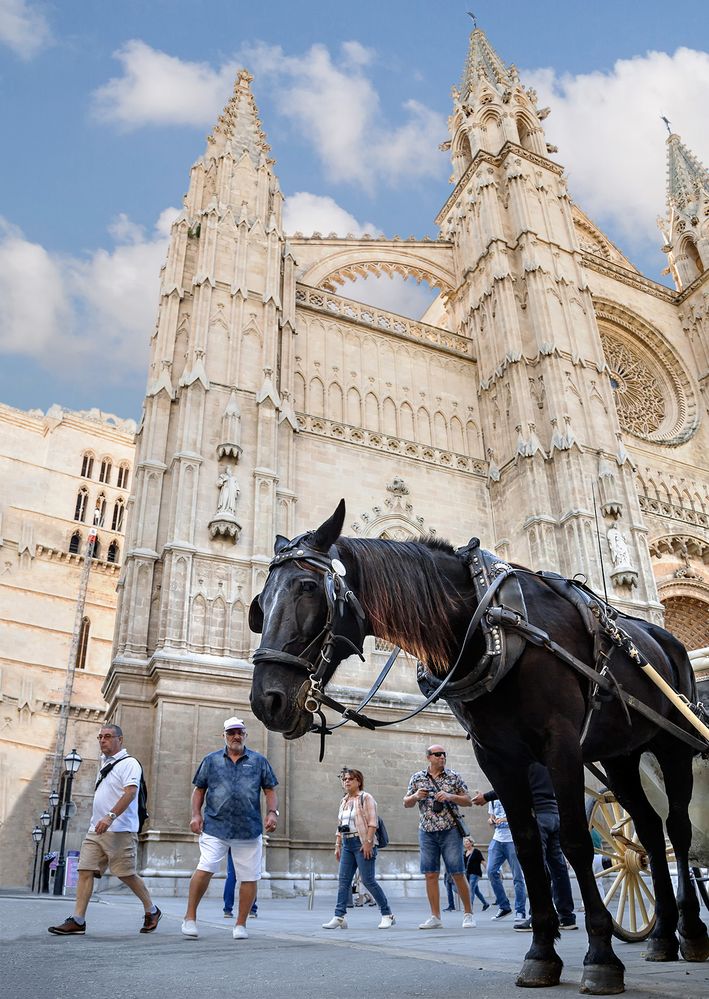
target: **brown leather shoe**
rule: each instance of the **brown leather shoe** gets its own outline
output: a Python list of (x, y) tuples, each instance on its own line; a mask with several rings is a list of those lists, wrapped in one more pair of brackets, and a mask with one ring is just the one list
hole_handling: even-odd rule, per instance
[(62, 924), (48, 928), (48, 932), (57, 935), (84, 935), (86, 930), (86, 924), (80, 924), (72, 917), (68, 917)]
[(147, 913), (144, 917), (144, 923), (140, 930), (140, 933), (149, 933), (155, 930), (162, 915), (161, 910), (156, 907), (156, 911), (153, 913)]

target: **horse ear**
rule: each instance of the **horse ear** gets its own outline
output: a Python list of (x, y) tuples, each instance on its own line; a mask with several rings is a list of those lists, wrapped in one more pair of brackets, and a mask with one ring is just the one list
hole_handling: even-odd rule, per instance
[(313, 541), (313, 545), (318, 549), (327, 552), (340, 536), (344, 522), (346, 508), (344, 499), (341, 500), (332, 516), (327, 520), (314, 532)]
[(262, 608), (259, 603), (259, 593), (252, 601), (249, 608), (249, 626), (251, 631), (257, 634), (262, 634), (264, 620)]
[(289, 539), (279, 534), (276, 537), (274, 547), (274, 554), (278, 554), (289, 543)]

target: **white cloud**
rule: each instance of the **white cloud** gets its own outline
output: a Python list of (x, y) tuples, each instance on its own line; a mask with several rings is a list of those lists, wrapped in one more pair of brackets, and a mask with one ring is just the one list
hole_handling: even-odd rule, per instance
[(255, 74), (259, 91), (268, 94), (299, 137), (305, 136), (332, 181), (354, 183), (372, 191), (379, 181), (390, 183), (444, 175), (448, 166), (437, 148), (446, 131), (445, 118), (416, 101), (404, 102), (402, 124), (388, 123), (382, 112), (377, 90), (366, 72), (376, 55), (356, 41), (344, 42), (336, 65), (327, 46), (315, 44), (302, 56), (287, 56), (281, 47), (258, 44), (241, 51), (238, 59), (225, 62), (217, 69), (205, 63), (186, 62), (133, 39), (114, 54), (123, 67), (123, 75), (110, 80), (93, 94), (94, 113), (102, 120), (114, 122), (127, 129), (153, 125), (213, 125), (227, 100), (238, 68), (245, 63)]
[(236, 63), (226, 63), (217, 71), (205, 63), (187, 62), (152, 48), (144, 42), (135, 39), (129, 41), (114, 54), (123, 67), (124, 75), (110, 80), (93, 94), (93, 103), (95, 115), (103, 120), (116, 122), (128, 129), (151, 125), (210, 125), (214, 123), (230, 94), (237, 70)]
[(48, 22), (42, 13), (26, 0), (0, 0), (0, 42), (8, 46), (22, 59), (30, 59), (51, 41), (51, 33)]
[(704, 163), (709, 162), (709, 142), (706, 125), (709, 102), (709, 53), (682, 48), (671, 54), (656, 52), (616, 62), (611, 72), (558, 76), (550, 69), (523, 72), (524, 82), (537, 88), (540, 106), (550, 105), (553, 113), (544, 123), (547, 139), (559, 147), (557, 158), (568, 170), (571, 194), (598, 224), (611, 224), (632, 249), (641, 249), (646, 242), (659, 243), (655, 218), (665, 210), (666, 136), (660, 114), (666, 115), (685, 142)]
[(418, 285), (413, 278), (404, 279), (399, 273), (388, 276), (378, 277), (374, 275), (352, 281), (346, 281), (336, 292), (342, 296), (414, 319), (419, 319), (439, 293), (424, 283)]
[(109, 378), (129, 372), (143, 373), (147, 365), (148, 346), (157, 311), (159, 288), (159, 271), (165, 257), (170, 224), (179, 211), (167, 208), (161, 215), (150, 234), (123, 215), (113, 222), (111, 231), (118, 244), (111, 249), (99, 249), (85, 259), (50, 254), (44, 248), (27, 240), (21, 231), (0, 219), (0, 298), (4, 306), (4, 322), (0, 326), (0, 354), (29, 357), (58, 374), (66, 374), (80, 364), (85, 376)]
[(381, 232), (371, 223), (361, 223), (352, 215), (340, 206), (330, 196), (320, 196), (305, 192), (298, 192), (285, 199), (283, 224), (285, 232), (292, 234), (298, 231), (307, 236), (317, 231), (326, 236), (334, 233), (339, 236), (353, 235), (360, 236), (367, 234), (377, 236)]
[(362, 69), (371, 62), (372, 54), (354, 41), (343, 44), (344, 60), (336, 65), (325, 45), (314, 44), (303, 56), (286, 56), (281, 47), (262, 45), (243, 50), (241, 54), (263, 83), (272, 87), (274, 101), (280, 113), (287, 117), (298, 132), (307, 135), (332, 181), (356, 183), (370, 190), (381, 180), (389, 182), (442, 175), (447, 167), (437, 147), (446, 132), (445, 118), (415, 101), (405, 102), (406, 121), (398, 126), (387, 122), (383, 116), (377, 91)]

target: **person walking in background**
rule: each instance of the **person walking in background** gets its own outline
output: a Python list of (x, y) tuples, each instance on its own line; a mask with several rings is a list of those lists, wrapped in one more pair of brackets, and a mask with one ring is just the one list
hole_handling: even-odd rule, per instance
[(494, 828), (494, 833), (488, 848), (488, 878), (494, 893), (498, 911), (492, 918), (496, 920), (506, 917), (512, 910), (507, 896), (502, 884), (501, 867), (506, 860), (512, 870), (515, 898), (515, 927), (526, 922), (526, 887), (503, 805), (495, 795), (495, 799), (489, 802), (489, 822)]
[(377, 804), (372, 795), (364, 791), (364, 777), (360, 769), (346, 768), (340, 776), (345, 793), (339, 807), (335, 847), (335, 856), (339, 863), (337, 900), (333, 918), (321, 926), (326, 929), (347, 929), (346, 909), (355, 871), (359, 871), (362, 883), (380, 908), (382, 918), (377, 928), (384, 929), (391, 928), (395, 922), (387, 897), (375, 879), (375, 870), (377, 850), (376, 835), (378, 825)]
[(145, 883), (137, 874), (137, 847), (139, 827), (138, 796), (142, 773), (140, 763), (123, 749), (123, 732), (119, 725), (108, 724), (101, 727), (98, 737), (101, 756), (101, 768), (97, 777), (89, 830), (82, 844), (78, 864), (78, 884), (73, 915), (60, 924), (48, 928), (49, 932), (57, 936), (84, 935), (86, 931), (85, 916), (94, 886), (94, 877), (101, 877), (107, 869), (133, 892), (143, 904), (145, 914), (140, 933), (149, 933), (155, 930), (161, 917), (161, 912), (153, 903)]
[(446, 871), (444, 874), (444, 885), (446, 889), (447, 897), (447, 906), (443, 911), (455, 911), (456, 909), (454, 893), (454, 889), (455, 883), (451, 875)]
[[(223, 892), (224, 918), (233, 918), (233, 911), (235, 898), (236, 880), (236, 873), (230, 848), (227, 854), (227, 873)], [(249, 918), (257, 918), (258, 912), (258, 902), (255, 900), (249, 912)]]
[[(528, 773), (534, 811), (541, 838), (545, 865), (550, 878), (553, 898), (562, 930), (576, 930), (577, 926), (572, 890), (567, 864), (562, 852), (560, 842), (560, 823), (558, 807), (549, 772), (543, 764), (536, 761), (530, 765)], [(473, 798), (473, 803), (479, 805), (495, 800), (497, 796), (493, 789), (482, 794), (478, 791)], [(515, 924), (515, 929), (521, 931), (532, 931), (531, 916), (521, 925)]]
[(420, 871), (425, 875), (426, 891), (431, 913), (430, 917), (419, 925), (419, 929), (440, 929), (443, 925), (440, 916), (440, 900), (439, 881), (441, 860), (454, 881), (464, 907), (463, 928), (471, 928), (476, 925), (472, 913), (468, 885), (464, 872), (463, 840), (456, 823), (457, 806), (466, 806), (472, 803), (466, 784), (457, 772), (446, 769), (446, 751), (435, 743), (427, 751), (428, 769), (415, 772), (411, 777), (403, 802), (405, 809), (419, 805), (419, 821)]
[(261, 818), (260, 799), (263, 790), (267, 808), (265, 832), (274, 832), (279, 815), (275, 788), (278, 781), (267, 759), (259, 753), (246, 748), (247, 733), (244, 722), (235, 716), (224, 721), (224, 748), (207, 755), (202, 761), (193, 779), (191, 832), (199, 834), (200, 860), (190, 882), (187, 908), (181, 930), (186, 937), (197, 938), (199, 934), (196, 921), (197, 909), (213, 875), (218, 872), (231, 847), (236, 875), (240, 881), (238, 913), (232, 935), (236, 940), (247, 939), (246, 920), (256, 897), (257, 883), (261, 876), (263, 823)]
[(479, 881), (482, 876), (482, 865), (484, 860), (482, 852), (477, 848), (471, 838), (464, 839), (464, 853), (466, 865), (465, 872), (468, 879), (471, 901), (471, 909), (474, 909), (474, 897), (477, 896), (481, 902), (483, 911), (487, 910), (490, 905), (482, 893), (479, 886)]

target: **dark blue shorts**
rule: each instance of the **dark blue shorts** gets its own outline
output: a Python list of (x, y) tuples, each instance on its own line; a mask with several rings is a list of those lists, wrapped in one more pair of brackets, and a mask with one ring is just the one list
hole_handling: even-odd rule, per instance
[(462, 837), (454, 826), (444, 831), (429, 832), (419, 829), (420, 858), (420, 872), (423, 874), (439, 872), (442, 858), (447, 872), (452, 875), (463, 873), (465, 869)]

